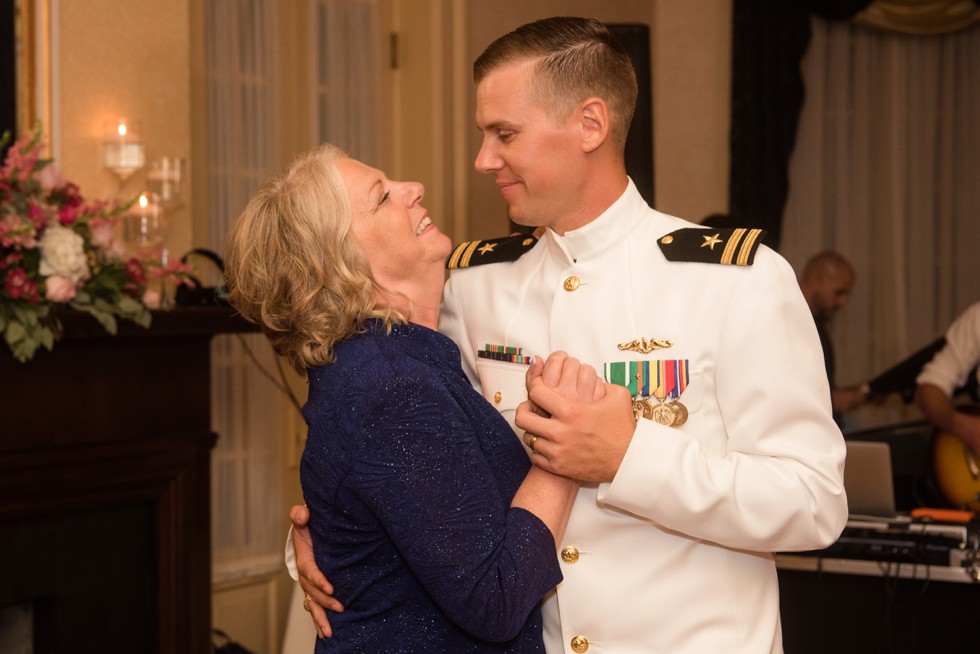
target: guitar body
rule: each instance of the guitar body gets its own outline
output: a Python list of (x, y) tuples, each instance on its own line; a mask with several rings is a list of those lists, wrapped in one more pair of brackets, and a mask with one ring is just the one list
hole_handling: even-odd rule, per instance
[(933, 437), (932, 449), (934, 470), (937, 484), (943, 497), (950, 505), (980, 513), (980, 460), (965, 443), (955, 436), (945, 432), (937, 432)]

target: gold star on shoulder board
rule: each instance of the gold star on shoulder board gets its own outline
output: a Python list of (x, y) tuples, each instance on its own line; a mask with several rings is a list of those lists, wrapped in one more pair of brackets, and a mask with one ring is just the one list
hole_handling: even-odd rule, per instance
[(481, 254), (485, 254), (488, 252), (492, 252), (496, 246), (496, 243), (486, 243), (481, 247), (477, 249)]
[(713, 247), (717, 244), (723, 242), (719, 237), (718, 232), (710, 236), (703, 236), (704, 242), (700, 247), (709, 247), (709, 249), (713, 251)]

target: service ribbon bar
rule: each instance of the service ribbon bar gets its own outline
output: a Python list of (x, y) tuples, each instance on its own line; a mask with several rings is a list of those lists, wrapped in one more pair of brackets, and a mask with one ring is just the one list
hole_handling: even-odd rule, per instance
[(676, 367), (675, 376), (675, 385), (671, 397), (675, 399), (679, 398), (686, 388), (690, 381), (689, 364), (689, 360), (675, 360)]
[(631, 361), (629, 362), (610, 362), (604, 364), (604, 376), (607, 382), (612, 383), (626, 387), (633, 396), (639, 395), (648, 396), (650, 387), (650, 361)]
[(679, 398), (689, 383), (689, 360), (670, 360), (615, 362), (604, 363), (604, 377), (607, 382), (626, 387), (633, 396), (648, 397), (652, 395), (662, 400), (669, 396), (674, 399)]
[(635, 383), (630, 388), (633, 395), (648, 396), (650, 392), (650, 361), (634, 361), (630, 363), (630, 374)]
[(608, 362), (604, 364), (604, 378), (606, 382), (623, 386), (628, 388), (627, 369), (627, 362)]
[(478, 357), (493, 360), (509, 362), (529, 365), (534, 356), (530, 355), (524, 355), (522, 347), (514, 347), (492, 344), (486, 344), (484, 350), (478, 350)]

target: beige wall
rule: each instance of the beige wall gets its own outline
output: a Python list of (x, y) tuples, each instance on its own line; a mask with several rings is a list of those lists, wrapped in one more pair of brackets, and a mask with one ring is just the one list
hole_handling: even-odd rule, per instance
[(652, 35), (655, 173), (655, 203), (658, 210), (698, 222), (710, 213), (728, 213), (729, 143), (731, 103), (731, 40), (732, 0), (714, 0), (710, 2), (691, 2), (687, 0), (657, 0)]
[[(191, 147), (189, 0), (88, 0), (84, 2), (62, 0), (52, 3), (55, 10), (51, 39), (55, 46), (55, 104), (52, 125), (59, 165), (66, 178), (78, 184), (86, 199), (116, 197), (129, 200), (145, 188), (145, 168), (123, 184), (101, 164), (101, 142), (104, 123), (121, 116), (141, 121), (148, 162), (161, 155), (190, 157)], [(171, 217), (168, 239), (171, 249), (181, 255), (192, 243), (187, 207)]]
[[(489, 3), (460, 0), (390, 0), (385, 3), (387, 20), (399, 34), (400, 70), (385, 80), (390, 109), (387, 167), (395, 178), (421, 179), (430, 188), (429, 206), (440, 225), (457, 240), (498, 234), (506, 228), (506, 209), (491, 182), (471, 169), (480, 138), (473, 125), (473, 90), (469, 75), (471, 61), (495, 37), (525, 22), (554, 14), (589, 15), (607, 22), (641, 22), (651, 25), (655, 192), (656, 209), (698, 221), (709, 213), (727, 211), (731, 25), (731, 0), (695, 4), (682, 0), (499, 0)], [(84, 2), (55, 1), (56, 100), (53, 125), (60, 165), (68, 178), (79, 184), (85, 197), (134, 197), (145, 185), (145, 170), (123, 184), (102, 167), (100, 145), (104, 121), (120, 116), (142, 120), (148, 160), (166, 153), (190, 158), (200, 190), (187, 189), (191, 201), (170, 217), (168, 240), (176, 253), (207, 243), (203, 129), (202, 49), (192, 36), (203, 16), (200, 0), (88, 0)], [(299, 28), (287, 13), (283, 19), (284, 48), (295, 50)], [(284, 133), (283, 144), (289, 153), (306, 148), (306, 142)], [(296, 99), (297, 79), (283, 78), (283, 98)], [(301, 53), (287, 51), (283, 58), (301, 62)]]

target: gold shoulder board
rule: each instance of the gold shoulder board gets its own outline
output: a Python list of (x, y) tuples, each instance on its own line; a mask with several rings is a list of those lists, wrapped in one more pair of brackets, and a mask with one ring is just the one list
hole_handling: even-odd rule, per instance
[(756, 253), (767, 232), (761, 229), (733, 228), (682, 228), (659, 238), (658, 244), (664, 255), (669, 261), (711, 263), (726, 265), (748, 266), (752, 265)]
[(463, 242), (455, 247), (446, 262), (446, 269), (462, 269), (485, 264), (515, 261), (535, 246), (538, 239), (530, 235), (516, 235), (494, 239)]

